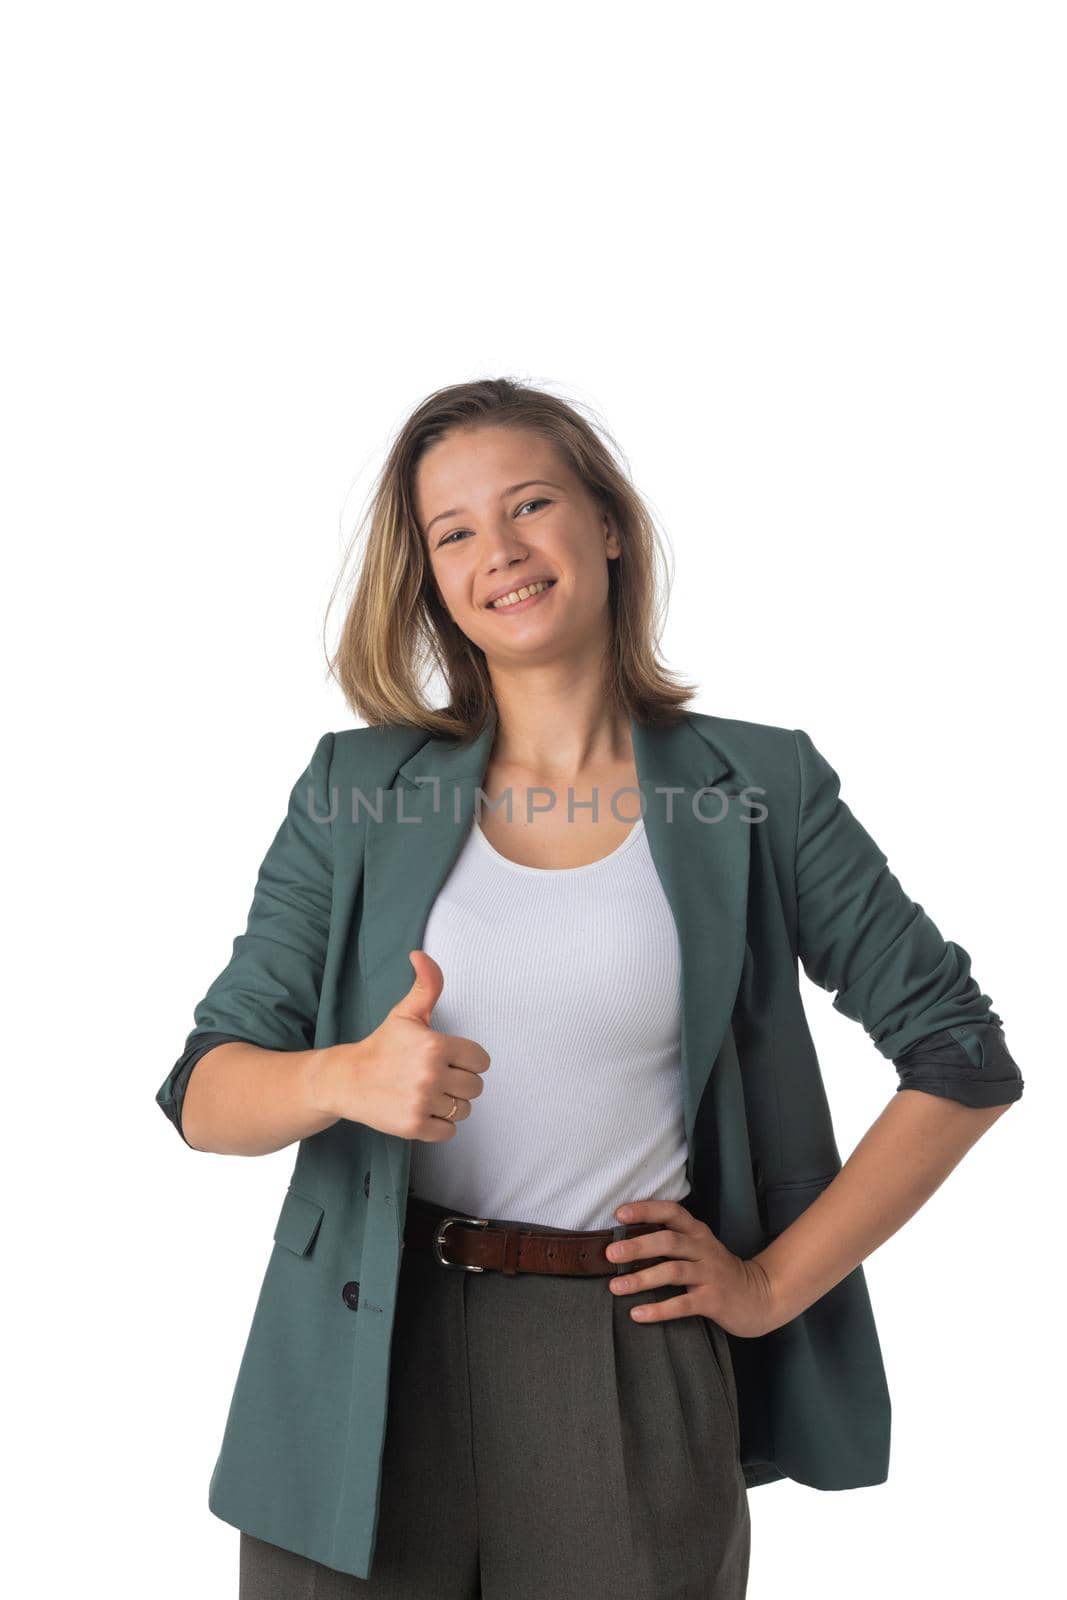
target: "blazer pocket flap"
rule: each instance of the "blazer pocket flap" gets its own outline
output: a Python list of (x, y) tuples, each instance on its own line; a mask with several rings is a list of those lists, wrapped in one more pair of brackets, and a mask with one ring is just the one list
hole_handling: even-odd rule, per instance
[(764, 1198), (767, 1232), (770, 1238), (776, 1237), (795, 1221), (830, 1183), (837, 1174), (832, 1173), (818, 1177), (792, 1182), (767, 1185)]
[(274, 1241), (300, 1256), (309, 1252), (316, 1238), (324, 1213), (324, 1207), (318, 1202), (291, 1187), (285, 1196), (273, 1235)]

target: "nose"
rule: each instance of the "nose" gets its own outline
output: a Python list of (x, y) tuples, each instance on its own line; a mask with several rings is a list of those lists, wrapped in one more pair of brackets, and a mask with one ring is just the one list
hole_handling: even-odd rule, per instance
[(484, 545), (485, 569), (487, 573), (495, 574), (528, 557), (528, 549), (506, 519), (491, 528)]

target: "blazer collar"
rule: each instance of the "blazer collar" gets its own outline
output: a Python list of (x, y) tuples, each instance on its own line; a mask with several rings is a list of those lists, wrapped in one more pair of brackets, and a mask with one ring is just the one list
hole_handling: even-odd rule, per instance
[[(696, 1116), (727, 1029), (740, 980), (745, 950), (751, 826), (736, 792), (743, 782), (711, 740), (688, 716), (673, 727), (654, 727), (631, 719), (631, 732), (648, 846), (678, 930), (681, 966), (682, 1105), (692, 1178)], [(475, 740), (462, 748), (450, 740), (429, 738), (399, 767), (381, 823), (369, 823), (365, 832), (364, 904), (359, 937), (360, 964), (365, 976), (384, 986), (382, 998), (391, 1006), (410, 987), (412, 971), (406, 952), (420, 947), (433, 902), (465, 842), (495, 737), (496, 723), (493, 717)], [(637, 795), (619, 800), (619, 809), (637, 815)]]
[[(697, 729), (688, 717), (670, 729), (642, 723), (631, 717), (630, 726), (639, 783), (645, 785), (680, 783), (695, 789), (714, 785), (730, 771), (730, 764)], [(429, 738), (399, 767), (397, 777), (408, 787), (421, 788), (436, 775), (445, 783), (481, 785), (487, 768), (497, 728), (496, 717), (491, 717), (482, 732), (464, 748), (447, 739)]]

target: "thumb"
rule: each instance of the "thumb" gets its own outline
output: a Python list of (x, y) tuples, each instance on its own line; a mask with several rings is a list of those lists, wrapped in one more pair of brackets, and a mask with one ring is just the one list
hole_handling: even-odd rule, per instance
[(430, 1027), (432, 1011), (444, 987), (443, 973), (438, 963), (423, 950), (409, 951), (409, 958), (415, 968), (416, 975), (410, 991), (393, 1007), (393, 1014), (419, 1021)]

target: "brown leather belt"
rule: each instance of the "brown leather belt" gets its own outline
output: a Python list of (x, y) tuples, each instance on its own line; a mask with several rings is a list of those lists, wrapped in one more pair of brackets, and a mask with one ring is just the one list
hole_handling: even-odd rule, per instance
[[(628, 1270), (632, 1263), (616, 1263), (605, 1257), (605, 1248), (614, 1241), (661, 1229), (661, 1223), (633, 1223), (600, 1230), (565, 1232), (537, 1232), (531, 1224), (529, 1228), (509, 1227), (493, 1220), (449, 1213), (412, 1195), (408, 1198), (404, 1231), (404, 1246), (431, 1253), (442, 1266), (463, 1268), (469, 1271), (497, 1270), (509, 1275), (525, 1272), (583, 1276), (609, 1275)], [(642, 1268), (667, 1258), (658, 1256), (640, 1259)]]

